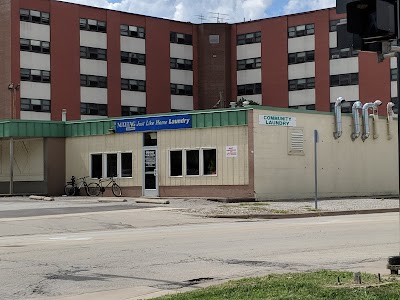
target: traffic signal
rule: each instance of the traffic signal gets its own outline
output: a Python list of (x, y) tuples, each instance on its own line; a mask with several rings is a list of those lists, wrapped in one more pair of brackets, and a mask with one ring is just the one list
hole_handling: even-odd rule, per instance
[(382, 52), (382, 42), (393, 40), (397, 37), (397, 0), (336, 0), (336, 9), (337, 13), (347, 13), (347, 22), (340, 22), (337, 27), (338, 43), (338, 48), (352, 48), (356, 50)]

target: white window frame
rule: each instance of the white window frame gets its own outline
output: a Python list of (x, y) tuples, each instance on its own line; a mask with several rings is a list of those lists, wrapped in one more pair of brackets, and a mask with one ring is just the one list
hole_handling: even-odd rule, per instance
[[(133, 160), (134, 156), (132, 151), (111, 151), (107, 152), (97, 152), (89, 153), (89, 173), (91, 178), (94, 179), (98, 179), (92, 177), (92, 155), (102, 155), (102, 178), (108, 178), (110, 177), (104, 175), (108, 175), (107, 172), (107, 155), (110, 154), (117, 154), (117, 176), (114, 178), (123, 179), (129, 179), (133, 178), (133, 170), (134, 172), (133, 164)], [(123, 153), (130, 153), (132, 156), (132, 176), (130, 177), (122, 177), (122, 161), (121, 154)]]
[[(168, 177), (172, 178), (195, 177), (200, 177), (204, 176), (209, 177), (217, 177), (218, 175), (218, 151), (217, 147), (199, 147), (197, 148), (173, 148), (168, 150)], [(187, 151), (192, 151), (195, 150), (199, 151), (199, 174), (197, 175), (188, 175), (187, 172)], [(204, 165), (204, 150), (215, 150), (216, 152), (216, 164), (215, 168), (216, 172), (215, 174), (205, 174)], [(182, 153), (182, 175), (178, 176), (171, 176), (171, 154), (169, 153), (173, 151), (181, 151)]]

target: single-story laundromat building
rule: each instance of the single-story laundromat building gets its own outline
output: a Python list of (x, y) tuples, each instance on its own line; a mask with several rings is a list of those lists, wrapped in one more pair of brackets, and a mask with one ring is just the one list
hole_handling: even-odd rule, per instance
[(93, 178), (115, 176), (125, 196), (195, 197), (199, 196), (212, 197), (256, 198), (261, 200), (314, 198), (314, 129), (318, 130), (318, 191), (320, 197), (334, 197), (396, 195), (398, 187), (397, 122), (381, 118), (374, 125), (374, 135), (363, 141), (359, 138), (352, 142), (352, 114), (342, 115), (343, 134), (339, 139), (334, 139), (335, 118), (332, 113), (315, 112), (253, 106), (242, 108), (184, 112), (158, 115), (136, 116), (129, 118), (58, 122), (11, 120), (0, 121), (0, 193), (9, 194), (11, 185), (13, 194), (39, 194), (60, 195), (67, 180), (73, 175), (77, 177), (89, 176)]

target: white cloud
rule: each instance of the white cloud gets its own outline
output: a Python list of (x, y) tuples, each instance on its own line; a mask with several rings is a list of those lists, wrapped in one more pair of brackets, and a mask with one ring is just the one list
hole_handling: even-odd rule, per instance
[(230, 23), (243, 21), (244, 19), (249, 20), (261, 19), (267, 16), (266, 11), (272, 4), (273, 0), (182, 0), (121, 0), (117, 2), (109, 0), (58, 0), (61, 1), (70, 2), (105, 8), (129, 12), (139, 14), (164, 18), (172, 19), (180, 21), (189, 21), (195, 23), (200, 23), (200, 15), (207, 19), (205, 22), (216, 22), (218, 17), (220, 22), (226, 22)]
[(284, 10), (285, 14), (289, 14), (308, 11), (322, 9), (330, 7), (335, 7), (336, 3), (336, 0), (289, 0), (287, 4), (284, 6)]

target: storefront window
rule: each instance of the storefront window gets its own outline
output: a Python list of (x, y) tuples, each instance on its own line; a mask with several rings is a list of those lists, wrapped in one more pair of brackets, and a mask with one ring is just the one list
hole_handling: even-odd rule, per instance
[(182, 150), (173, 150), (175, 151), (170, 151), (170, 176), (181, 176), (183, 175), (182, 168)]
[(200, 175), (199, 170), (199, 150), (187, 150), (186, 153), (186, 175)]
[(91, 177), (94, 178), (101, 178), (102, 176), (102, 154), (92, 154), (91, 157)]
[(216, 174), (216, 149), (206, 149), (208, 150), (203, 150), (203, 174), (206, 175), (212, 175)]
[(115, 153), (113, 154), (107, 154), (107, 177), (117, 177), (117, 154)]
[(132, 177), (132, 153), (121, 153), (121, 177)]

